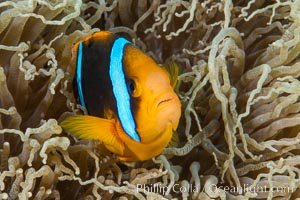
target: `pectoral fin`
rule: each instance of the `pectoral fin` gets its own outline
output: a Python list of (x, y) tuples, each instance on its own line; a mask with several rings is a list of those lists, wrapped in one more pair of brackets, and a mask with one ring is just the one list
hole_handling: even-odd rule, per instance
[(177, 147), (179, 143), (179, 138), (178, 134), (176, 130), (173, 130), (172, 137), (168, 145), (168, 146), (173, 147)]
[(170, 62), (166, 62), (163, 66), (167, 71), (169, 74), (171, 86), (172, 86), (174, 90), (177, 84), (178, 76), (180, 73), (180, 67), (174, 62), (168, 61)]
[(115, 125), (115, 120), (111, 119), (105, 119), (92, 116), (82, 115), (76, 115), (66, 118), (60, 125), (68, 132), (79, 138), (84, 139), (98, 140), (102, 142), (106, 145), (110, 146), (110, 149), (114, 149), (113, 152), (118, 154), (121, 155), (124, 149), (124, 145), (123, 143), (118, 137)]

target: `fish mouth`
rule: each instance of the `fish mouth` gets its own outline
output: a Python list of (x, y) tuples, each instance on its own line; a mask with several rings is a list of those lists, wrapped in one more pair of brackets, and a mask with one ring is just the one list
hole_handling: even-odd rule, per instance
[(170, 93), (172, 94), (165, 95), (159, 98), (159, 100), (157, 102), (156, 107), (159, 108), (163, 106), (168, 105), (168, 104), (176, 102), (176, 101), (178, 98), (176, 94)]
[(156, 117), (158, 130), (165, 130), (165, 128), (170, 126), (174, 130), (177, 128), (179, 121), (181, 113), (181, 104), (178, 97), (175, 93), (168, 93), (168, 94), (160, 96), (157, 100), (156, 109)]
[(158, 102), (157, 107), (158, 107), (166, 103), (168, 103), (172, 101), (174, 99), (172, 98), (166, 98), (168, 99), (164, 99)]

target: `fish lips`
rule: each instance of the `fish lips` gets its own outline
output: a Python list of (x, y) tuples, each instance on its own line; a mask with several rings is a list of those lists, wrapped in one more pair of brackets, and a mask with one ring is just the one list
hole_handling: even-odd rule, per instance
[(173, 92), (165, 95), (161, 95), (158, 99), (156, 104), (157, 116), (158, 123), (160, 127), (164, 126), (169, 125), (171, 124), (174, 130), (177, 128), (179, 120), (181, 113), (181, 105), (178, 96)]
[(164, 95), (160, 95), (157, 99), (156, 108), (159, 109), (164, 106), (169, 106), (171, 104), (177, 104), (179, 103), (180, 105), (180, 102), (177, 95), (173, 92), (171, 93), (169, 93)]

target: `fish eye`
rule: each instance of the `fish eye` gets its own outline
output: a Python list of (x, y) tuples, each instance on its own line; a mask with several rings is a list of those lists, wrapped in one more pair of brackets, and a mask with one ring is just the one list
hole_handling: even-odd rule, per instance
[(134, 80), (130, 79), (129, 79), (127, 84), (128, 90), (131, 95), (133, 95), (134, 91), (135, 91), (136, 87)]

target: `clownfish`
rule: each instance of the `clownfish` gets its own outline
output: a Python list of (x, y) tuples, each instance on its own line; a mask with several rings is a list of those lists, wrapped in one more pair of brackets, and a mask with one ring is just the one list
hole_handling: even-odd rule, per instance
[(120, 160), (129, 162), (136, 161), (144, 161), (156, 156), (161, 153), (171, 140), (173, 133), (177, 128), (181, 113), (181, 105), (178, 97), (174, 91), (167, 71), (130, 42), (124, 38), (107, 31), (99, 31), (83, 39), (75, 44), (73, 51), (76, 61), (76, 68), (73, 83), (73, 92), (76, 98), (83, 107), (86, 108), (88, 115), (77, 115), (69, 117), (60, 124), (66, 131), (82, 139), (89, 139), (101, 141), (107, 149), (116, 154)]

